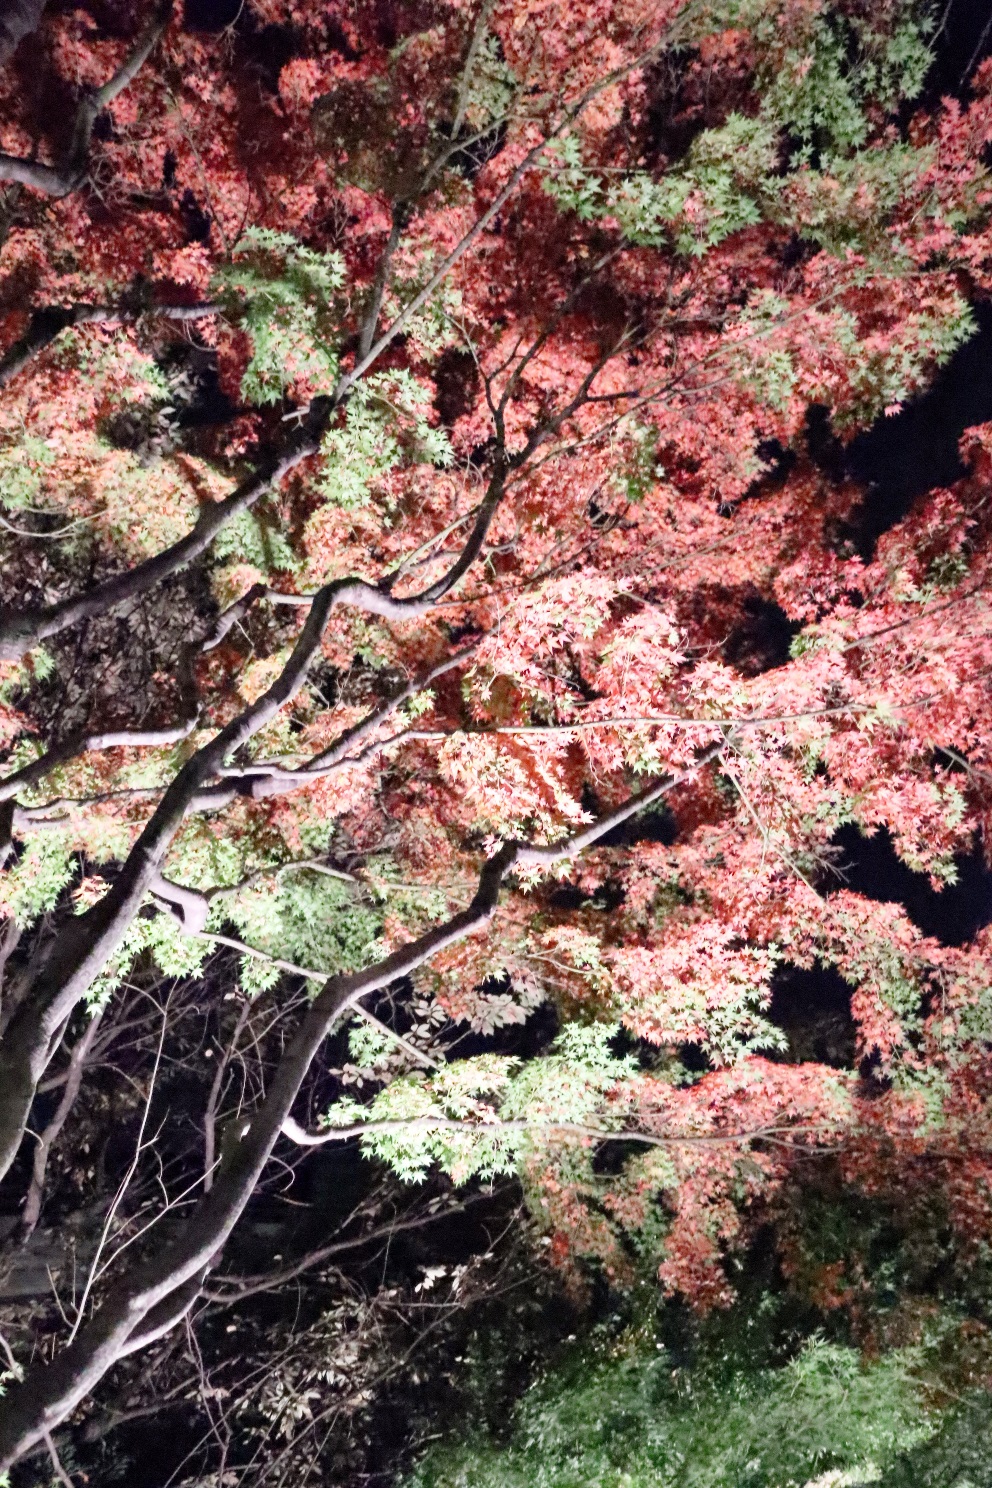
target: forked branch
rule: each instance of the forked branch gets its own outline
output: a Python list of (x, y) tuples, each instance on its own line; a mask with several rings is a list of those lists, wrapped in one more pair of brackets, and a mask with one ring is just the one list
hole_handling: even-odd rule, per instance
[(24, 334), (0, 357), (0, 389), (5, 388), (10, 381), (66, 330), (76, 326), (91, 324), (112, 326), (134, 319), (143, 314), (151, 314), (177, 322), (187, 322), (209, 318), (217, 313), (217, 306), (204, 302), (183, 306), (163, 306), (141, 304), (135, 307), (81, 304), (42, 307), (33, 311)]
[(110, 1290), (101, 1308), (53, 1362), (33, 1367), (0, 1405), (0, 1473), (8, 1468), (60, 1424), (95, 1387), (115, 1362), (165, 1332), (189, 1310), (206, 1273), (216, 1261), (252, 1194), (275, 1145), (291, 1118), (293, 1105), (315, 1057), (337, 1018), (367, 995), (407, 976), (442, 950), (486, 926), (495, 913), (505, 876), (521, 869), (541, 869), (569, 859), (674, 788), (721, 752), (714, 746), (688, 770), (655, 783), (577, 835), (547, 847), (508, 841), (482, 868), (475, 897), (466, 909), (361, 972), (331, 977), (307, 1011), (274, 1072), (264, 1101), (246, 1123), (240, 1139), (230, 1144), (215, 1175), (214, 1184), (175, 1239)]
[(167, 26), (172, 10), (171, 0), (163, 0), (154, 18), (144, 29), (131, 52), (118, 70), (100, 89), (85, 89), (78, 104), (69, 147), (61, 163), (53, 166), (22, 157), (0, 153), (0, 181), (16, 182), (55, 198), (65, 197), (82, 186), (88, 173), (93, 128), (98, 117), (134, 79)]

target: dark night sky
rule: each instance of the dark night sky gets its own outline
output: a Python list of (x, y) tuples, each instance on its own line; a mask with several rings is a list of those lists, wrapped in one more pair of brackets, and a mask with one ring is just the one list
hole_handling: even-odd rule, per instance
[(992, 305), (982, 304), (973, 307), (979, 330), (938, 374), (930, 390), (894, 417), (880, 419), (872, 429), (854, 440), (843, 459), (848, 473), (866, 487), (866, 513), (860, 530), (871, 542), (907, 514), (913, 500), (936, 487), (949, 486), (966, 474), (958, 454), (958, 443), (965, 428), (992, 420)]

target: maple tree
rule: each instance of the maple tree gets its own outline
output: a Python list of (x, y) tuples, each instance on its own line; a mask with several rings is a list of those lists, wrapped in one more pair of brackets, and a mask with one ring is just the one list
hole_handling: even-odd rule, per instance
[[(39, 1224), (48, 1164), (102, 1039), (133, 1015), (135, 979), (150, 973), (214, 999), (210, 1043), (186, 1054), (202, 1087), (196, 1175), (168, 1176), (155, 1220), (116, 1201), (68, 1336), (0, 1403), (0, 1472), (46, 1441), (118, 1363), (169, 1334), (193, 1310), (277, 1148), (296, 1152), (354, 1137), (403, 1177), (516, 1175), (560, 1265), (591, 1258), (621, 1278), (637, 1254), (701, 1308), (730, 1299), (723, 1259), (787, 1183), (798, 1153), (836, 1144), (858, 1183), (901, 1163), (937, 1162), (965, 1246), (989, 1228), (989, 931), (953, 948), (920, 934), (902, 907), (846, 890), (836, 875), (838, 829), (887, 830), (902, 862), (941, 885), (990, 820), (992, 768), (989, 424), (965, 434), (966, 479), (925, 496), (870, 549), (857, 536), (862, 491), (818, 467), (809, 449), (810, 408), (824, 408), (842, 440), (914, 396), (974, 329), (971, 303), (992, 288), (992, 64), (977, 68), (966, 99), (922, 104), (934, 21), (912, 0), (594, 0), (385, 5), (252, 0), (225, 32), (197, 30), (197, 7), (20, 7), (3, 89), (0, 409), (3, 945), (0, 1170), (23, 1196), (21, 1239)], [(850, 987), (857, 1046), (850, 1069), (794, 1059), (770, 1012), (772, 977), (782, 967), (834, 966)], [(350, 1018), (350, 1053), (330, 1071), (324, 1041)], [(550, 1006), (556, 1036), (528, 1049), (523, 1032)], [(207, 973), (218, 945), (241, 958), (226, 981)], [(628, 1155), (604, 1172), (603, 1148)]]

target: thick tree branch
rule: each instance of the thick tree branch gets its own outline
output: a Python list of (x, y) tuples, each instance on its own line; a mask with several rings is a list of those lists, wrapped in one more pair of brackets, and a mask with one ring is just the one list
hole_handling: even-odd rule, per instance
[(203, 302), (186, 306), (162, 306), (151, 304), (140, 304), (134, 308), (122, 305), (118, 307), (82, 304), (42, 307), (33, 311), (26, 331), (0, 358), (0, 389), (4, 388), (35, 356), (39, 354), (67, 329), (84, 324), (119, 325), (147, 313), (178, 322), (205, 319), (218, 313), (217, 306)]
[[(200, 926), (204, 923), (210, 907), (210, 896), (187, 889), (157, 875), (150, 891), (167, 911), (174, 914), (186, 934), (238, 951), (242, 955), (260, 960), (289, 974), (323, 984), (328, 979), (328, 973), (299, 965), (265, 952), (236, 938), (203, 930)], [(366, 1021), (408, 1053), (415, 1061), (436, 1069), (441, 1067), (433, 1057), (387, 1025), (366, 1009), (358, 1006), (357, 1010)], [(211, 1098), (220, 1091), (216, 1081), (222, 1074), (229, 1056), (225, 1056), (218, 1066)], [(209, 1159), (205, 1164), (205, 1188), (209, 1190), (211, 1165)], [(212, 1149), (212, 1141), (206, 1146)]]
[(0, 153), (0, 181), (16, 182), (53, 197), (61, 198), (78, 189), (86, 178), (89, 168), (89, 156), (94, 124), (102, 111), (132, 82), (162, 34), (171, 16), (172, 0), (162, 0), (155, 17), (141, 34), (131, 52), (117, 72), (98, 90), (85, 90), (78, 104), (69, 148), (61, 164), (57, 166)]
[(297, 1145), (309, 1147), (383, 1133), (452, 1130), (490, 1136), (505, 1132), (576, 1136), (597, 1141), (623, 1141), (664, 1148), (747, 1144), (764, 1138), (781, 1137), (807, 1132), (810, 1128), (791, 1126), (768, 1126), (730, 1133), (651, 1133), (636, 1129), (599, 1127), (575, 1122), (516, 1119), (509, 1120), (475, 1121), (438, 1115), (360, 1122), (344, 1127), (327, 1127), (315, 1132), (307, 1132), (291, 1117), (283, 1125), (283, 1134)]
[(462, 649), (407, 684), (364, 718), (342, 733), (336, 741), (304, 764), (292, 769), (283, 769), (274, 763), (260, 762), (257, 766), (225, 767), (219, 772), (226, 778), (246, 781), (245, 793), (256, 799), (286, 793), (321, 778), (343, 766), (362, 762), (370, 754), (410, 737), (408, 729), (385, 740), (375, 741), (356, 755), (351, 752), (372, 734), (401, 706), (472, 655), (478, 648), (477, 642)]
[(285, 475), (318, 451), (326, 406), (312, 409), (311, 416), (283, 453), (265, 462), (226, 498), (203, 509), (193, 529), (176, 543), (130, 570), (81, 594), (44, 608), (20, 611), (0, 606), (0, 660), (19, 660), (33, 647), (85, 619), (103, 614), (116, 606), (145, 593), (204, 553), (220, 530), (237, 515), (248, 510)]
[[(39, 1079), (47, 1066), (52, 1038), (113, 954), (160, 872), (166, 854), (188, 811), (232, 801), (239, 788), (226, 784), (210, 788), (207, 783), (220, 772), (226, 758), (268, 724), (297, 693), (319, 648), (330, 616), (339, 603), (388, 618), (405, 618), (431, 608), (421, 597), (398, 600), (358, 578), (334, 580), (305, 601), (310, 612), (288, 662), (272, 686), (189, 759), (170, 784), (106, 896), (89, 910), (66, 924), (9, 1024), (0, 1051), (0, 1178), (7, 1172), (19, 1146)], [(225, 625), (226, 611), (203, 646), (208, 644)]]
[(161, 863), (197, 793), (229, 754), (246, 742), (295, 695), (319, 646), (326, 622), (335, 603), (339, 586), (330, 585), (313, 601), (306, 624), (286, 666), (271, 688), (192, 756), (173, 779), (105, 897), (84, 914), (67, 922), (8, 1026), (0, 1050), (0, 1177), (6, 1172), (18, 1148), (38, 1081), (46, 1066), (51, 1038), (116, 950), (159, 871)]
[[(281, 596), (261, 585), (256, 585), (219, 615), (212, 628), (202, 640), (184, 644), (180, 651), (176, 670), (185, 716), (180, 722), (165, 728), (148, 730), (124, 730), (76, 734), (53, 746), (34, 761), (0, 780), (0, 804), (9, 801), (22, 789), (34, 785), (51, 771), (85, 753), (130, 747), (162, 747), (180, 742), (194, 731), (201, 717), (194, 670), (196, 655), (214, 649), (261, 595), (268, 595), (278, 602), (287, 599), (296, 603), (296, 596)], [(308, 598), (302, 603), (309, 605), (312, 601)]]
[(11, 800), (21, 789), (35, 784), (53, 770), (85, 753), (128, 747), (159, 747), (174, 744), (189, 736), (196, 727), (199, 715), (195, 714), (182, 723), (158, 730), (124, 730), (101, 733), (76, 735), (54, 746), (30, 764), (0, 780), (0, 802)]

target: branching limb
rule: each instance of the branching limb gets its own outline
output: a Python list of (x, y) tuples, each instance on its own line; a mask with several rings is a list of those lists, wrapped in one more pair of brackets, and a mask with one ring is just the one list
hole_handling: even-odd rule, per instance
[[(526, 154), (482, 214), (448, 254), (431, 277), (341, 379), (331, 396), (313, 399), (300, 432), (283, 453), (268, 460), (226, 499), (204, 509), (193, 530), (178, 542), (128, 572), (92, 588), (89, 592), (41, 609), (16, 612), (0, 607), (0, 660), (18, 660), (44, 639), (146, 592), (205, 552), (218, 532), (306, 458), (317, 453), (332, 412), (342, 404), (353, 387), (440, 286), (506, 204), (521, 181), (549, 148), (603, 91), (649, 62), (678, 38), (678, 22), (663, 39), (631, 61), (592, 84)], [(479, 553), (503, 494), (508, 465), (505, 450), (496, 460), (493, 476), (468, 543), (448, 573), (416, 598), (421, 604), (443, 597), (460, 581)], [(126, 65), (96, 96), (101, 108), (132, 79), (166, 22), (160, 17), (148, 31)], [(527, 445), (527, 457), (579, 406), (573, 401)], [(14, 165), (31, 171), (47, 172), (53, 181), (64, 179), (52, 168), (14, 161)], [(580, 402), (599, 369), (598, 364), (578, 394)], [(406, 615), (417, 614), (416, 600), (406, 600)], [(4, 179), (2, 164), (12, 158), (0, 156), (0, 179)]]
[(144, 899), (179, 828), (198, 793), (227, 756), (263, 728), (296, 693), (318, 648), (340, 586), (328, 585), (314, 601), (299, 640), (281, 674), (273, 686), (191, 757), (176, 775), (124, 863), (108, 894), (87, 912), (68, 921), (33, 980), (33, 984), (8, 1025), (0, 1050), (0, 1174), (6, 1172), (19, 1146), (38, 1082), (47, 1064), (52, 1036), (72, 1011), (116, 949)]
[(245, 792), (257, 799), (290, 791), (320, 778), (344, 765), (360, 764), (368, 755), (405, 739), (411, 731), (405, 730), (387, 739), (374, 742), (356, 754), (350, 753), (379, 728), (398, 708), (428, 687), (441, 676), (458, 666), (475, 652), (479, 643), (473, 643), (412, 680), (363, 719), (342, 733), (334, 743), (304, 764), (292, 769), (282, 769), (276, 764), (263, 761), (256, 765), (241, 767), (224, 767), (220, 773), (226, 778), (239, 778), (251, 782)]
[(86, 592), (44, 608), (20, 611), (0, 606), (0, 660), (18, 660), (42, 641), (86, 619), (100, 615), (151, 590), (164, 579), (188, 565), (208, 549), (217, 533), (236, 516), (249, 509), (288, 473), (317, 452), (327, 412), (326, 401), (312, 406), (310, 416), (284, 452), (265, 461), (225, 499), (203, 508), (194, 527), (184, 538), (128, 571), (93, 587)]
[(407, 203), (397, 202), (393, 208), (391, 230), (379, 262), (370, 303), (366, 312), (359, 340), (359, 358), (367, 356), (375, 337), (384, 298), (389, 281), (391, 265), (409, 214)]
[(123, 730), (100, 733), (76, 735), (54, 746), (30, 764), (0, 780), (0, 803), (12, 799), (19, 790), (35, 784), (53, 770), (75, 759), (84, 753), (131, 747), (159, 747), (174, 744), (189, 736), (198, 724), (198, 714), (194, 713), (190, 718), (174, 726), (156, 730)]
[(309, 613), (289, 659), (273, 685), (188, 760), (169, 786), (124, 863), (108, 894), (87, 912), (68, 921), (7, 1028), (0, 1050), (0, 1177), (8, 1170), (20, 1143), (39, 1079), (47, 1066), (52, 1039), (117, 948), (161, 869), (163, 859), (189, 811), (233, 800), (236, 786), (209, 787), (208, 782), (220, 772), (226, 758), (262, 730), (297, 693), (319, 648), (330, 616), (340, 603), (388, 618), (402, 618), (428, 610), (430, 603), (419, 598), (397, 600), (362, 579), (334, 580), (306, 601)]
[(40, 1218), (48, 1159), (52, 1148), (70, 1113), (78, 1096), (86, 1063), (102, 1019), (102, 1011), (98, 1010), (89, 1020), (85, 1029), (74, 1045), (70, 1056), (63, 1093), (53, 1116), (38, 1138), (33, 1160), (32, 1175), (21, 1217), (20, 1231), (22, 1240), (26, 1241), (34, 1231)]
[(202, 1292), (204, 1299), (218, 1306), (232, 1306), (262, 1292), (276, 1290), (310, 1270), (325, 1263), (334, 1256), (364, 1247), (381, 1239), (389, 1239), (397, 1233), (418, 1229), (461, 1213), (471, 1205), (491, 1198), (490, 1192), (471, 1194), (461, 1202), (404, 1220), (393, 1220), (350, 1238), (342, 1239), (310, 1251), (298, 1261), (277, 1271), (255, 1276), (219, 1278), (226, 1284), (240, 1283), (230, 1291)]
[(123, 1359), (161, 1339), (188, 1315), (198, 1298), (208, 1269), (206, 1264), (201, 1270), (145, 1316), (141, 1326), (127, 1341), (118, 1358)]
[(602, 255), (583, 273), (562, 302), (555, 310), (532, 343), (517, 362), (503, 389), (497, 407), (500, 418), (504, 417), (512, 397), (529, 365), (534, 361), (556, 333), (567, 316), (574, 308), (580, 296), (603, 270), (623, 253), (628, 245), (623, 242)]
[(468, 106), (475, 67), (485, 36), (493, 6), (493, 0), (483, 0), (473, 29), (460, 79), (455, 109), (450, 131), (451, 141), (457, 140), (463, 124)]
[(573, 1122), (560, 1122), (518, 1119), (510, 1120), (475, 1121), (437, 1116), (425, 1116), (361, 1122), (344, 1127), (326, 1127), (317, 1132), (307, 1132), (291, 1117), (283, 1125), (283, 1134), (297, 1145), (310, 1147), (386, 1132), (450, 1130), (474, 1132), (481, 1135), (497, 1135), (503, 1132), (574, 1136), (597, 1141), (624, 1141), (664, 1148), (707, 1146), (748, 1145), (754, 1141), (805, 1133), (810, 1128), (793, 1126), (763, 1127), (738, 1132), (693, 1134), (673, 1133), (656, 1134), (635, 1129), (599, 1127)]
[(171, 16), (172, 0), (165, 0), (158, 7), (156, 15), (142, 33), (128, 57), (115, 74), (100, 89), (84, 91), (78, 105), (69, 150), (60, 166), (51, 166), (20, 157), (0, 153), (0, 180), (16, 182), (56, 198), (64, 197), (79, 188), (87, 177), (92, 133), (97, 118), (134, 79), (162, 34)]
[[(287, 1121), (312, 1062), (335, 1021), (362, 998), (411, 973), (442, 950), (486, 926), (495, 913), (505, 875), (523, 866), (539, 867), (574, 856), (692, 774), (718, 751), (712, 751), (689, 770), (658, 782), (582, 832), (548, 849), (510, 841), (482, 867), (476, 893), (469, 907), (363, 971), (331, 977), (309, 1007), (276, 1068), (264, 1099), (220, 1163), (212, 1191), (201, 1200), (182, 1231), (131, 1275), (111, 1288), (103, 1305), (55, 1360), (32, 1370), (0, 1405), (0, 1473), (8, 1468), (68, 1416), (118, 1359), (166, 1327), (185, 1311), (207, 1268), (214, 1264), (250, 1198)], [(320, 607), (316, 601), (308, 625)]]
[[(323, 984), (328, 980), (328, 973), (299, 965), (265, 952), (234, 937), (206, 931), (199, 927), (200, 917), (206, 918), (210, 907), (210, 896), (189, 890), (157, 875), (151, 889), (153, 896), (178, 918), (184, 932), (200, 939), (235, 950), (242, 955), (262, 961), (285, 973)], [(425, 1051), (412, 1043), (362, 1006), (355, 1009), (368, 1023), (401, 1047), (416, 1061), (437, 1069), (441, 1066)], [(223, 1072), (220, 1064), (214, 1081)], [(212, 1150), (212, 1141), (206, 1145)]]
[(196, 656), (218, 646), (234, 625), (240, 622), (257, 599), (266, 596), (277, 602), (310, 605), (311, 597), (281, 595), (260, 584), (249, 589), (246, 594), (220, 614), (212, 628), (202, 641), (185, 644), (181, 649), (177, 667), (177, 678), (185, 712), (184, 720), (174, 725), (158, 730), (123, 730), (74, 735), (54, 746), (28, 765), (0, 780), (0, 803), (11, 800), (19, 790), (35, 784), (51, 771), (85, 753), (128, 747), (162, 747), (180, 742), (194, 731), (199, 721), (200, 709), (193, 667)]
[(46, 1433), (44, 1439), (51, 1463), (55, 1480), (62, 1484), (64, 1488), (75, 1488), (73, 1481), (64, 1467), (55, 1444), (50, 1434)]
[(855, 700), (851, 702), (788, 713), (734, 717), (715, 715), (707, 717), (678, 714), (620, 715), (589, 719), (580, 716), (565, 722), (554, 724), (499, 725), (461, 730), (419, 730), (409, 732), (405, 737), (411, 739), (439, 741), (457, 737), (527, 737), (562, 736), (577, 735), (599, 730), (673, 726), (706, 730), (729, 729), (736, 734), (757, 728), (771, 728), (821, 717), (856, 716), (874, 710), (875, 704)]
[(342, 381), (341, 395), (352, 386), (401, 332), (411, 317), (427, 304), (437, 289), (486, 229), (499, 215), (525, 175), (535, 168), (554, 142), (562, 137), (603, 92), (650, 63), (668, 47), (678, 42), (681, 27), (693, 8), (690, 4), (660, 40), (636, 57), (609, 72), (592, 84), (571, 104), (561, 111), (556, 123), (528, 150), (485, 210), (439, 265), (435, 272), (423, 287), (403, 308)]
[(270, 868), (263, 868), (247, 875), (235, 884), (218, 886), (202, 891), (179, 885), (161, 875), (156, 875), (149, 892), (164, 903), (165, 907), (178, 918), (189, 934), (203, 928), (212, 902), (236, 896), (262, 879), (268, 877), (279, 877), (286, 872), (308, 870), (354, 885), (360, 882), (354, 874), (330, 866), (317, 857), (290, 861)]
[(948, 745), (939, 745), (939, 751), (965, 770), (969, 776), (992, 783), (992, 773), (976, 765), (956, 749)]
[(216, 1120), (227, 1071), (236, 1052), (240, 1038), (251, 1012), (251, 1001), (246, 998), (243, 1002), (234, 1029), (221, 1057), (218, 1061), (204, 1113), (204, 1152), (203, 1191), (207, 1194), (212, 1186), (214, 1169), (216, 1164)]

